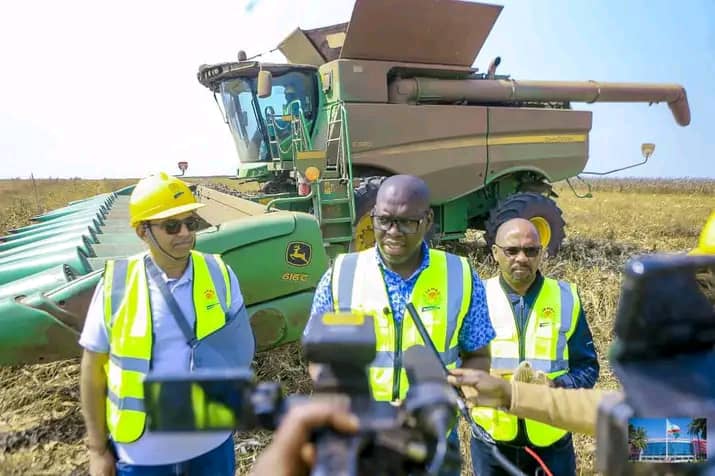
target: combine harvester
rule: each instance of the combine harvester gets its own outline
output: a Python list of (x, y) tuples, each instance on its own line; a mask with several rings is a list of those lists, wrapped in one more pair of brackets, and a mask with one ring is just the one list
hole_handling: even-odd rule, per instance
[[(500, 220), (518, 216), (532, 220), (551, 256), (557, 253), (564, 237), (564, 225), (551, 184), (578, 176), (586, 165), (592, 112), (573, 110), (570, 102), (667, 102), (678, 125), (689, 125), (690, 113), (685, 91), (681, 85), (517, 80), (496, 73), (498, 57), (483, 74), (471, 66), (503, 7), (450, 0), (357, 0), (350, 22), (311, 30), (295, 29), (278, 47), (290, 64), (259, 63), (240, 51), (237, 62), (200, 66), (197, 80), (216, 95), (239, 153), (238, 182), (253, 182), (254, 194), (210, 183), (192, 183), (195, 195), (208, 206), (198, 210), (206, 224), (197, 235), (197, 250), (221, 254), (239, 277), (259, 349), (267, 350), (298, 339), (308, 316), (313, 290), (332, 257), (341, 252), (364, 249), (374, 244), (370, 214), (381, 179), (402, 172), (422, 177), (432, 190), (435, 224), (431, 237), (436, 240), (460, 239), (468, 228), (484, 230), (489, 243)], [(0, 238), (0, 364), (45, 362), (79, 356), (78, 337), (90, 299), (107, 259), (138, 253), (143, 246), (127, 223), (129, 187), (107, 195), (92, 197), (33, 219), (34, 223)], [(646, 161), (653, 151), (652, 143), (641, 147)]]

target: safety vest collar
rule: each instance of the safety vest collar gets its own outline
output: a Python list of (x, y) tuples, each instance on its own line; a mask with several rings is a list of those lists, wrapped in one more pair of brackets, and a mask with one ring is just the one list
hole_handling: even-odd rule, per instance
[[(408, 279), (400, 278), (406, 281), (412, 280), (428, 267), (430, 264), (430, 249), (425, 241), (422, 241), (421, 246), (422, 259), (418, 267)], [(375, 259), (382, 270), (387, 273), (397, 273), (389, 268), (385, 262), (379, 250), (377, 243), (370, 250), (374, 252)]]
[[(523, 297), (524, 301), (531, 304), (535, 301), (539, 294), (543, 285), (545, 279), (540, 270), (537, 270), (536, 275), (534, 280), (527, 290)], [(512, 296), (518, 296), (518, 293), (514, 290), (511, 287), (506, 281), (501, 273), (498, 276), (498, 280), (501, 287), (505, 294), (512, 300)]]

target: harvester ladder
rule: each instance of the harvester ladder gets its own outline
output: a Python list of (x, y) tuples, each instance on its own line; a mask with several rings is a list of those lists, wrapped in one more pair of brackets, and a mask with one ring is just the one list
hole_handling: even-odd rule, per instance
[(335, 253), (348, 251), (353, 234), (353, 224), (356, 216), (349, 142), (349, 134), (347, 128), (347, 112), (343, 102), (338, 102), (330, 106), (327, 137), (325, 146), (326, 160), (326, 166), (324, 176), (316, 186), (316, 191), (318, 207), (315, 212), (321, 226), (325, 247), (331, 257)]

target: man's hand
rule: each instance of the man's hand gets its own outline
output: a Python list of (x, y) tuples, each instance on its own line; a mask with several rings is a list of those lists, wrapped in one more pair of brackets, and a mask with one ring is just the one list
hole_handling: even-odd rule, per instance
[(315, 448), (310, 442), (313, 430), (329, 427), (341, 432), (352, 433), (358, 430), (358, 418), (347, 411), (347, 405), (334, 402), (314, 402), (293, 407), (288, 413), (277, 430), (272, 442), (258, 458), (251, 473), (254, 476), (294, 476), (308, 474), (315, 460)]
[(90, 476), (115, 476), (115, 459), (112, 453), (106, 448), (104, 450), (92, 449), (89, 450), (89, 470)]
[[(451, 369), (448, 378), (449, 383), (456, 386), (461, 386), (465, 388), (465, 394), (474, 405), (481, 406), (487, 406), (497, 408), (509, 408), (511, 404), (511, 383), (503, 379), (492, 376), (488, 373), (480, 370), (458, 368), (456, 369)], [(473, 394), (476, 389), (476, 395)]]

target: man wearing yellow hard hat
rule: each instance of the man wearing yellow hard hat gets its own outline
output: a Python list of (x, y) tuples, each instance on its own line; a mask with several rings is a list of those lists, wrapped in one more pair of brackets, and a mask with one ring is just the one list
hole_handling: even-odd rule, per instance
[(249, 367), (255, 354), (255, 341), (236, 275), (219, 256), (194, 251), (195, 235), (202, 221), (195, 213), (204, 204), (198, 203), (186, 183), (163, 172), (140, 180), (131, 194), (129, 206), (130, 224), (147, 247), (148, 251), (126, 259), (108, 260), (90, 305), (80, 341), (84, 349), (80, 382), (82, 410), (88, 433), (90, 475), (153, 474), (234, 475), (235, 467), (232, 434), (228, 432), (188, 433), (152, 433), (147, 430), (142, 381), (148, 373), (185, 373), (206, 368)]

